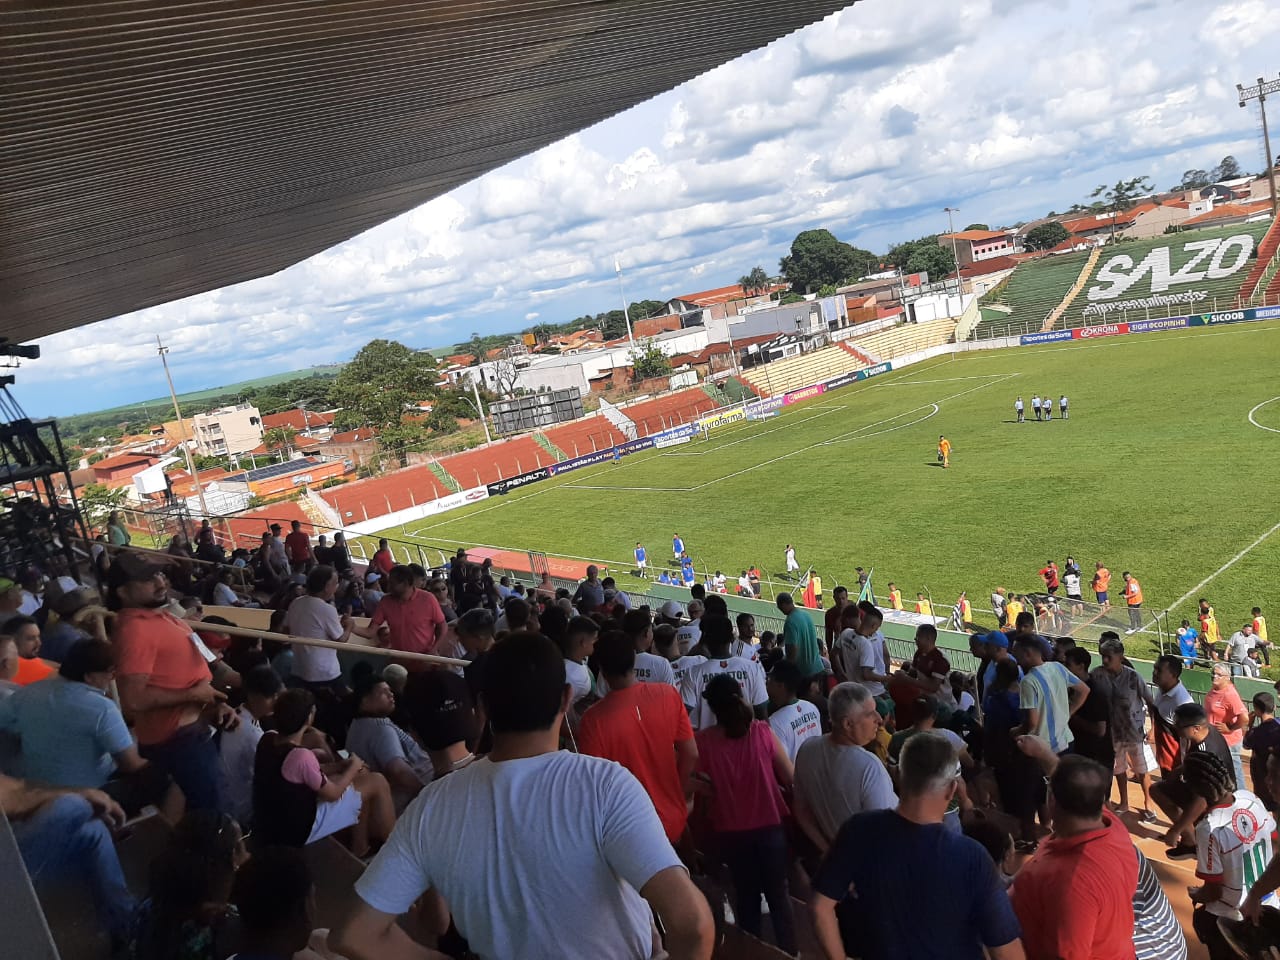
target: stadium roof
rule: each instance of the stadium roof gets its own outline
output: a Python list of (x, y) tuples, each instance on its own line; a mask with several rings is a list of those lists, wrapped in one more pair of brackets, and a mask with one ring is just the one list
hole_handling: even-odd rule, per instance
[(5, 306), (5, 335), (20, 342), (277, 271), (438, 196), (466, 181), (618, 112), (847, 5), (846, 0), (631, 0), (627, 3), (598, 0), (381, 0), (377, 4), (348, 0), (194, 0), (186, 5), (139, 0), (106, 4), (57, 4), (46, 0), (21, 0), (0, 8), (0, 125), (6, 134), (0, 167), (0, 290)]

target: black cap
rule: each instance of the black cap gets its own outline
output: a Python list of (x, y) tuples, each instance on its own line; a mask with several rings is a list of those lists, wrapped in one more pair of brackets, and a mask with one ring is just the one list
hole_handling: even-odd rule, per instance
[(406, 698), (412, 722), (425, 747), (429, 750), (441, 750), (460, 742), (468, 741), (474, 734), (475, 719), (473, 703), (470, 690), (465, 679), (450, 670), (429, 670), (423, 673), (411, 674)]

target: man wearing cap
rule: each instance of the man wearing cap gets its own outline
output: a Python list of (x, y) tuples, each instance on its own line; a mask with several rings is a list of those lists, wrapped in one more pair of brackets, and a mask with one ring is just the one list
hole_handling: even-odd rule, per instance
[[(426, 750), (435, 781), (468, 766), (478, 758), (467, 746), (474, 741), (480, 728), (473, 692), (468, 680), (449, 670), (431, 670), (411, 678), (407, 697), (410, 722)], [(488, 611), (471, 611), (472, 615)]]
[(89, 587), (79, 587), (65, 592), (55, 580), (46, 591), (46, 603), (50, 611), (56, 615), (49, 618), (42, 633), (42, 654), (48, 659), (61, 663), (66, 654), (75, 643), (87, 639), (108, 640), (105, 624), (106, 609), (101, 605), (101, 598), (97, 590)]
[(1224, 737), (1209, 721), (1204, 707), (1194, 701), (1177, 707), (1174, 712), (1173, 725), (1181, 743), (1182, 763), (1166, 777), (1152, 786), (1151, 797), (1172, 823), (1163, 840), (1171, 847), (1165, 854), (1171, 859), (1186, 859), (1196, 855), (1195, 824), (1207, 808), (1207, 804), (1190, 789), (1186, 780), (1186, 765), (1189, 757), (1197, 753), (1213, 753), (1230, 769), (1234, 780), (1233, 757)]
[[(117, 679), (121, 705), (127, 717), (132, 719), (140, 753), (175, 780), (187, 799), (188, 809), (218, 809), (220, 801), (219, 762), (211, 725), (232, 729), (240, 723), (237, 714), (226, 702), (225, 694), (213, 687), (211, 665), (216, 659), (188, 626), (168, 612), (168, 584), (160, 566), (125, 553), (116, 558), (108, 573), (109, 605), (117, 611), (111, 630), (116, 653)], [(234, 672), (218, 663), (229, 679), (235, 678)]]
[[(996, 665), (1000, 662), (1014, 659), (1010, 652), (1010, 642), (1008, 637), (1003, 631), (992, 631), (984, 637), (985, 654), (989, 659), (983, 675), (983, 689), (989, 689), (995, 678)], [(1020, 680), (1023, 676), (1022, 669), (1019, 665), (1017, 669)]]

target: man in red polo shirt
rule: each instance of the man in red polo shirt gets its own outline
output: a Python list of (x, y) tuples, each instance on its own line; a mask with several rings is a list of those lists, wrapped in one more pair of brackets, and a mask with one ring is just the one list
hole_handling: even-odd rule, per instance
[(1095, 957), (1133, 960), (1134, 898), (1138, 880), (1138, 859), (1123, 821), (1103, 808), (1110, 792), (1111, 771), (1083, 756), (1055, 757), (1046, 741), (1033, 736), (1019, 737), (1017, 745), (1040, 762), (1050, 774), (1049, 803), (1054, 832), (1018, 874), (1011, 893), (1014, 909), (1022, 926), (1027, 960), (1084, 960)]
[[(114, 559), (108, 575), (109, 606), (117, 611), (112, 627), (112, 641), (116, 649), (118, 687), (122, 709), (133, 724), (141, 755), (172, 776), (186, 797), (187, 809), (220, 809), (219, 756), (213, 737), (215, 726), (232, 731), (239, 724), (239, 716), (226, 702), (225, 694), (212, 686), (214, 657), (188, 626), (168, 612), (168, 583), (160, 566), (123, 552)], [(236, 675), (220, 662), (216, 667), (231, 681)]]
[(295, 519), (291, 524), (291, 531), (285, 538), (284, 543), (292, 573), (307, 573), (316, 561), (308, 533), (302, 530), (302, 523)]
[(385, 577), (389, 575), (394, 566), (394, 561), (387, 538), (379, 539), (379, 548), (372, 557), (369, 566), (370, 571), (377, 572), (380, 576)]
[[(388, 576), (388, 592), (378, 604), (368, 628), (358, 628), (355, 632), (391, 649), (419, 653), (431, 653), (444, 637), (446, 620), (439, 604), (431, 593), (417, 588), (414, 572), (408, 566), (398, 565), (392, 568)], [(412, 672), (427, 669), (427, 664), (421, 661), (409, 661), (404, 665)]]
[(634, 774), (653, 802), (668, 839), (675, 845), (683, 834), (687, 820), (686, 797), (691, 795), (690, 780), (698, 755), (689, 718), (678, 691), (668, 683), (641, 683), (635, 676), (636, 651), (634, 642), (622, 632), (607, 632), (597, 641), (595, 653), (610, 693), (584, 713), (579, 727), (578, 740), (580, 753), (616, 761)]

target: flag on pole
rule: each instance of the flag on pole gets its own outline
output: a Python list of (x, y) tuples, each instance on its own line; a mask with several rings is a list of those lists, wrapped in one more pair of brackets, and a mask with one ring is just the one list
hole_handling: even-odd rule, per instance
[(874, 567), (872, 567), (868, 573), (865, 583), (862, 585), (858, 597), (858, 602), (866, 601), (874, 603), (875, 601), (872, 585), (872, 577), (874, 573)]
[(801, 594), (802, 601), (802, 605), (808, 608), (816, 608), (817, 606), (815, 586), (811, 577), (812, 569), (811, 565), (797, 584), (797, 592)]

